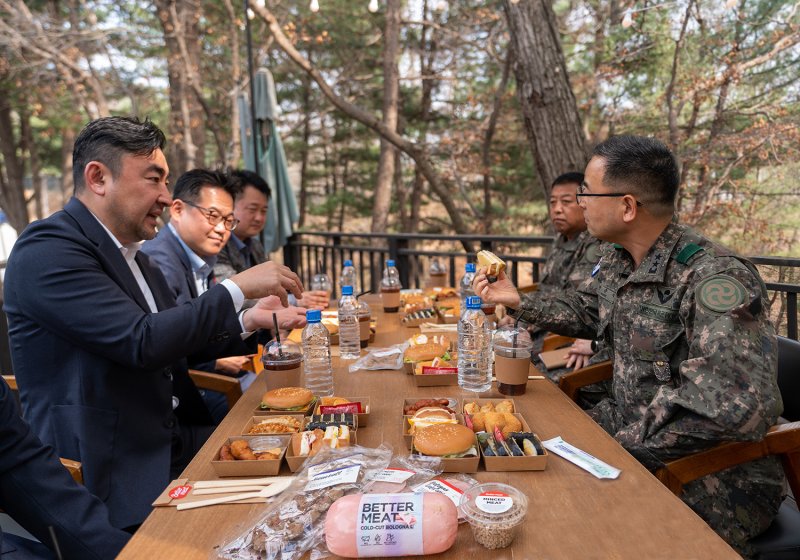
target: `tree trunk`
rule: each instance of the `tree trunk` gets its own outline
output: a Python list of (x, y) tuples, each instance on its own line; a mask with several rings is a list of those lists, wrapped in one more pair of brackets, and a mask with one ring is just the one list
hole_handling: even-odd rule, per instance
[[(437, 172), (426, 149), (418, 145), (385, 126), (382, 122), (373, 115), (336, 94), (317, 68), (313, 67), (296, 49), (283, 31), (275, 16), (264, 6), (253, 4), (252, 9), (266, 21), (278, 46), (298, 65), (312, 77), (322, 92), (340, 111), (373, 130), (386, 139), (414, 160), (445, 208), (456, 233), (463, 234), (469, 233), (470, 229), (463, 219), (461, 210), (455, 205), (449, 189)], [(473, 243), (462, 239), (462, 245), (467, 252), (474, 252)]]
[[(308, 174), (309, 148), (309, 142), (311, 134), (310, 115), (312, 109), (311, 104), (311, 86), (310, 82), (307, 78), (303, 80), (303, 94), (302, 98), (303, 114), (303, 125), (301, 153), (300, 187), (299, 200), (299, 216), (298, 227), (302, 228), (305, 224), (308, 202)], [(312, 53), (309, 50), (308, 57), (311, 60)]]
[(9, 223), (17, 232), (21, 232), (29, 222), (23, 182), (25, 173), (24, 162), (18, 155), (18, 143), (14, 135), (12, 124), (10, 100), (6, 89), (0, 97), (0, 147), (5, 165), (5, 175), (7, 180), (0, 183), (0, 205), (3, 209)]
[(31, 187), (32, 193), (31, 198), (34, 202), (34, 220), (42, 219), (44, 216), (44, 206), (45, 202), (43, 198), (45, 194), (41, 173), (41, 166), (38, 151), (35, 144), (31, 127), (30, 118), (30, 114), (27, 108), (21, 108), (18, 112), (20, 120), (20, 146), (23, 157), (27, 156), (29, 163), (29, 168), (31, 176)]
[(565, 171), (583, 170), (586, 164), (586, 147), (576, 101), (570, 85), (551, 2), (544, 0), (531, 0), (515, 3), (505, 0), (504, 5), (516, 59), (515, 70), (518, 94), (524, 117), (525, 127), (543, 190), (547, 194), (554, 179)]
[[(401, 0), (387, 0), (384, 37), (383, 62), (383, 82), (384, 86), (382, 120), (383, 125), (388, 129), (393, 131), (397, 130), (399, 86), (399, 72), (397, 62), (399, 51), (399, 37)], [(371, 232), (386, 232), (390, 206), (395, 163), (395, 148), (385, 138), (381, 138), (380, 145), (380, 153), (376, 186), (374, 194)]]
[(68, 126), (62, 130), (61, 161), (61, 182), (62, 204), (64, 206), (72, 195), (74, 189), (72, 153), (76, 136), (75, 130)]

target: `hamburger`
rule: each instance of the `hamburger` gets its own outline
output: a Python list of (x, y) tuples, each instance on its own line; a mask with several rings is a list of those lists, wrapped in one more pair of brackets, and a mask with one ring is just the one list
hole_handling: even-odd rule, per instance
[(448, 338), (444, 336), (438, 336), (428, 337), (424, 335), (420, 335), (411, 339), (408, 346), (404, 352), (404, 362), (411, 363), (430, 361), (436, 358), (440, 358), (444, 360), (450, 360), (449, 349), (450, 343)]
[(315, 399), (314, 395), (310, 390), (299, 387), (282, 387), (266, 392), (262, 397), (260, 408), (264, 410), (291, 411), (303, 411), (307, 410)]
[(477, 452), (475, 445), (475, 434), (468, 427), (458, 424), (437, 424), (432, 426), (419, 429), (413, 438), (413, 446), (419, 454), (447, 458), (458, 458), (476, 456)]
[(408, 420), (410, 427), (409, 434), (414, 434), (427, 427), (442, 424), (455, 424), (457, 423), (455, 414), (449, 412), (443, 408), (433, 407), (425, 407), (420, 409)]
[(486, 275), (490, 282), (494, 282), (502, 271), (506, 270), (506, 263), (491, 252), (486, 250), (480, 250), (477, 254), (478, 265), (483, 268), (486, 268)]

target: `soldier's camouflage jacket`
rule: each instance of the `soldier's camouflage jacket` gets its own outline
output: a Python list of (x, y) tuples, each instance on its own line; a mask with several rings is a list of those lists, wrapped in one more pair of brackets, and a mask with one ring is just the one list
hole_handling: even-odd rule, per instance
[[(589, 413), (647, 468), (654, 471), (666, 462), (732, 440), (761, 440), (783, 410), (777, 383), (777, 346), (774, 330), (768, 317), (765, 285), (752, 265), (686, 227), (672, 222), (666, 227), (636, 271), (629, 253), (615, 244), (605, 252), (588, 279), (577, 290), (555, 295), (533, 293), (525, 296), (519, 310), (508, 310), (511, 315), (556, 333), (578, 337), (603, 339), (614, 352), (613, 398), (603, 401)], [(745, 464), (687, 485), (683, 498), (740, 551), (747, 553), (741, 542), (767, 527), (781, 500), (783, 474), (777, 462), (770, 459)]]
[(586, 230), (570, 240), (562, 235), (558, 235), (552, 245), (551, 250), (543, 267), (538, 289), (547, 293), (558, 293), (566, 289), (576, 289), (589, 277), (593, 268), (597, 263), (604, 247), (608, 244), (595, 238)]

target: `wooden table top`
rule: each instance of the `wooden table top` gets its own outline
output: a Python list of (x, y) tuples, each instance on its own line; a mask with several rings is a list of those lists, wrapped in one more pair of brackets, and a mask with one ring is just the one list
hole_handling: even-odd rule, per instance
[[(740, 558), (737, 554), (679, 499), (672, 494), (553, 384), (546, 380), (530, 380), (525, 396), (513, 397), (518, 409), (542, 440), (558, 436), (623, 471), (617, 480), (600, 480), (556, 455), (550, 453), (546, 470), (537, 472), (481, 472), (471, 475), (480, 481), (495, 481), (514, 485), (529, 497), (529, 510), (522, 528), (510, 548), (490, 551), (474, 542), (469, 525), (461, 525), (455, 545), (437, 558), (462, 558), (469, 557), (501, 559), (556, 558), (600, 558), (604, 559), (649, 558)], [(264, 504), (225, 504), (178, 512), (174, 507), (156, 507), (118, 558), (123, 559), (208, 559), (212, 551), (251, 527), (263, 511)], [(335, 357), (335, 394), (345, 396), (371, 396), (370, 425), (357, 431), (358, 444), (372, 447), (388, 441), (397, 454), (408, 454), (402, 438), (402, 399), (444, 396), (473, 399), (476, 395), (456, 387), (415, 387), (412, 377), (401, 371), (385, 371), (348, 373)], [(193, 480), (218, 479), (209, 461), (228, 437), (238, 435), (265, 391), (263, 382), (256, 379), (181, 476)], [(384, 347), (401, 341), (417, 331), (401, 326), (398, 314), (382, 314), (375, 299), (368, 300), (378, 321), (378, 333), (372, 347)], [(490, 397), (502, 397), (493, 387)]]

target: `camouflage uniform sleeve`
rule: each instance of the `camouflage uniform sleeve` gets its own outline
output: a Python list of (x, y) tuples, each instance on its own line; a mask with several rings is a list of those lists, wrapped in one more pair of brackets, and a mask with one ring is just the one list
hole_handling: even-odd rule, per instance
[(534, 292), (530, 294), (521, 294), (522, 298), (519, 309), (507, 309), (510, 316), (535, 325), (541, 329), (567, 336), (579, 338), (592, 339), (597, 337), (598, 313), (597, 297), (593, 287), (593, 279), (590, 275), (577, 290), (570, 290), (557, 293), (544, 293)]
[(680, 364), (678, 373), (673, 372), (673, 384), (661, 385), (639, 421), (626, 425), (614, 437), (644, 465), (653, 471), (667, 461), (704, 450), (724, 441), (739, 440), (760, 440), (782, 411), (782, 403), (777, 386), (777, 345), (762, 293), (762, 282), (743, 266), (733, 265), (696, 278), (681, 304), (689, 355)]

